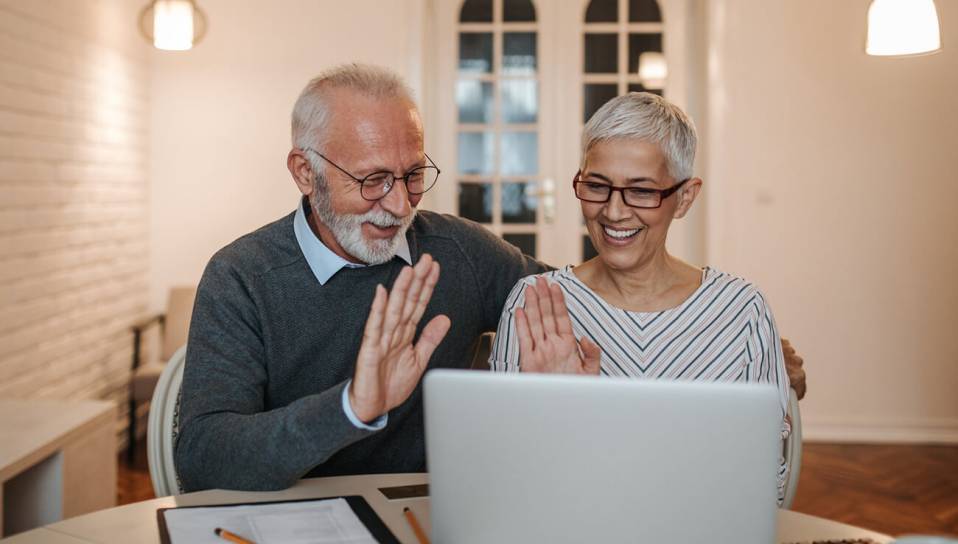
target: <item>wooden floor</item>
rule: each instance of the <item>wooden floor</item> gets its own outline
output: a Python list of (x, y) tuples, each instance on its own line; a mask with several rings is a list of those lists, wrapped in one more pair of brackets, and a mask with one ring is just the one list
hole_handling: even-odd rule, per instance
[[(804, 445), (800, 481), (793, 509), (802, 512), (897, 536), (912, 533), (958, 536), (958, 446), (843, 445), (810, 443)], [(121, 454), (118, 486), (118, 505), (153, 498), (147, 464), (145, 442), (138, 445), (138, 455), (132, 466), (127, 463), (125, 454)]]
[(897, 536), (909, 533), (936, 534), (958, 536), (958, 446), (844, 445), (814, 443), (804, 445), (800, 481), (792, 509)]

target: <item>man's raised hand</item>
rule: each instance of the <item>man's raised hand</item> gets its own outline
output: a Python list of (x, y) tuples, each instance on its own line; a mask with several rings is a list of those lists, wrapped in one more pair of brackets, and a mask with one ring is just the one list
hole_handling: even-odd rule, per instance
[(354, 413), (361, 421), (370, 422), (383, 415), (406, 400), (419, 382), (433, 352), (450, 328), (450, 319), (444, 315), (435, 316), (424, 328), (417, 342), (413, 344), (416, 328), (425, 311), (439, 277), (439, 264), (425, 253), (414, 267), (404, 267), (393, 284), (391, 293), (379, 284), (367, 320), (352, 382), (349, 393), (349, 401)]

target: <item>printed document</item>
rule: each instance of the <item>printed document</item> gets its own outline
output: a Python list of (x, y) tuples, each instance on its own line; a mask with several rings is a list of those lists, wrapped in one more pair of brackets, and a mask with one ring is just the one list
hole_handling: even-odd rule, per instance
[(224, 540), (215, 535), (214, 530), (219, 527), (260, 544), (321, 544), (330, 543), (377, 544), (375, 539), (343, 498), (336, 499), (251, 505), (179, 508), (163, 512), (172, 543), (223, 544)]

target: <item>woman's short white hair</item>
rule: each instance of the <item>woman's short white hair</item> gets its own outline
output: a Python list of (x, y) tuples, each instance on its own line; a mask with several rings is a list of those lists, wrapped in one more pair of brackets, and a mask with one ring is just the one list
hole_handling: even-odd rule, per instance
[(412, 91), (400, 76), (391, 70), (379, 66), (351, 63), (334, 67), (323, 72), (309, 82), (301, 93), (294, 106), (292, 114), (291, 132), (293, 146), (301, 149), (310, 148), (321, 150), (326, 134), (326, 128), (330, 119), (328, 89), (350, 89), (362, 94), (376, 98), (397, 98), (414, 103)]
[(645, 92), (633, 92), (615, 98), (606, 103), (590, 118), (583, 131), (582, 140), (582, 167), (590, 148), (603, 141), (613, 139), (634, 139), (658, 144), (667, 160), (669, 174), (677, 180), (692, 178), (697, 141), (696, 129), (690, 118), (678, 107), (658, 95)]

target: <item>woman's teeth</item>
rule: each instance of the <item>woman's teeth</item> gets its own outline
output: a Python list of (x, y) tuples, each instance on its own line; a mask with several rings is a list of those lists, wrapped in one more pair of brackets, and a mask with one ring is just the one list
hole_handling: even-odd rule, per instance
[(608, 227), (603, 227), (605, 233), (611, 237), (617, 239), (624, 239), (629, 238), (633, 236), (638, 233), (641, 229), (640, 228), (625, 230), (615, 230)]

